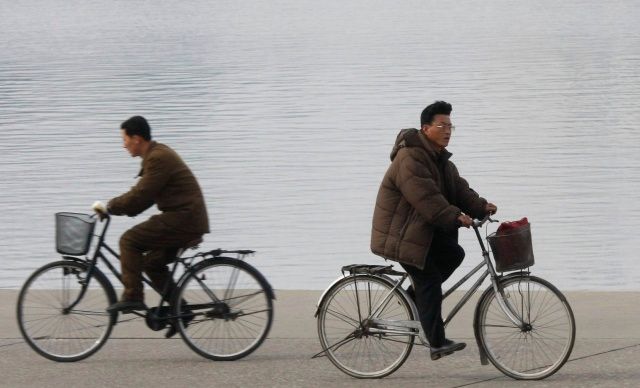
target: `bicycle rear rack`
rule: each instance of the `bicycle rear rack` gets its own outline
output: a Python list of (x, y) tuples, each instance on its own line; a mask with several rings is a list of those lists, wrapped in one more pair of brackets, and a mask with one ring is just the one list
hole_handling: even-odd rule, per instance
[(347, 271), (350, 275), (361, 274), (371, 274), (373, 275), (382, 274), (394, 276), (404, 276), (406, 273), (393, 270), (393, 265), (383, 266), (379, 265), (354, 264), (351, 265), (343, 266), (341, 270), (343, 275), (343, 277)]

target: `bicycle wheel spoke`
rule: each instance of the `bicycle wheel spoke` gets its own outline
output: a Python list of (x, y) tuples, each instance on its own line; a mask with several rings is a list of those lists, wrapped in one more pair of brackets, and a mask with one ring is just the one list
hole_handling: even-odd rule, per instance
[(349, 324), (354, 327), (358, 327), (360, 323), (354, 319), (344, 314), (332, 311), (334, 310), (332, 310), (327, 309), (327, 313), (336, 318), (337, 318), (342, 321)]
[(193, 311), (196, 318), (187, 324), (180, 320), (178, 326), (185, 342), (195, 351), (205, 357), (220, 360), (230, 360), (243, 357), (255, 350), (265, 338), (271, 325), (273, 313), (272, 302), (267, 293), (266, 287), (258, 277), (259, 273), (249, 265), (239, 260), (223, 258), (219, 258), (206, 261), (194, 268), (180, 287), (178, 300), (187, 300), (180, 310)]
[(342, 371), (356, 377), (381, 377), (391, 373), (402, 365), (413, 346), (414, 336), (408, 332), (407, 335), (386, 333), (385, 327), (375, 327), (376, 333), (368, 331), (371, 325), (369, 318), (388, 320), (413, 320), (412, 311), (398, 291), (391, 292), (393, 286), (388, 282), (372, 276), (357, 276), (346, 278), (337, 283), (327, 293), (319, 308), (318, 321), (318, 330), (321, 344), (327, 356)]
[[(83, 283), (79, 279), (86, 276), (86, 263), (63, 261), (49, 264), (36, 271), (27, 281), (21, 291), (18, 304), (18, 317), (20, 329), (28, 344), (41, 355), (56, 361), (75, 361), (88, 357), (102, 346), (110, 334), (114, 321), (112, 316), (104, 311), (113, 301), (107, 292), (106, 278), (93, 278), (89, 283), (89, 287), (83, 295)], [(75, 304), (73, 310), (65, 311), (71, 304)], [(83, 299), (78, 300), (81, 294)]]
[(517, 327), (509, 322), (497, 301), (496, 294), (490, 293), (481, 302), (478, 326), (480, 330), (480, 341), (487, 355), (493, 364), (504, 373), (516, 379), (539, 379), (547, 377), (556, 372), (567, 360), (571, 352), (575, 337), (575, 326), (572, 311), (557, 289), (545, 281), (531, 276), (524, 276), (510, 278), (501, 285), (504, 295), (524, 322), (523, 327)]

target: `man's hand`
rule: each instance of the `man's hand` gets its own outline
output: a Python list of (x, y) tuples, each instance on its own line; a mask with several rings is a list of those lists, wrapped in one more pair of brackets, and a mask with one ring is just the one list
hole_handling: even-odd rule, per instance
[(101, 220), (108, 216), (108, 212), (107, 208), (103, 203), (99, 201), (95, 201), (92, 206), (92, 209), (97, 213)]
[(467, 228), (468, 228), (472, 225), (473, 221), (472, 218), (465, 214), (460, 214), (457, 219), (458, 220), (459, 226), (463, 226)]
[(491, 215), (495, 214), (497, 211), (497, 207), (495, 204), (491, 203), (487, 203), (485, 207), (485, 212)]

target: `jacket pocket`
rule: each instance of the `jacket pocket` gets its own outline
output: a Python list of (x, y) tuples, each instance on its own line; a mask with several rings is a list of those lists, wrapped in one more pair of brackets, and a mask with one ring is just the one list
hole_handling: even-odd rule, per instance
[(398, 238), (398, 243), (397, 241), (395, 256), (399, 258), (400, 256), (400, 248), (404, 240), (404, 235), (405, 237), (406, 232), (411, 224), (415, 219), (416, 218), (416, 214), (415, 210), (409, 214), (400, 231)]

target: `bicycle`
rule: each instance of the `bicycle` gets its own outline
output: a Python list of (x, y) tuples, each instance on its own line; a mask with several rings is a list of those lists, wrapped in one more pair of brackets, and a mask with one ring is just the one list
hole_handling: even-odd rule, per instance
[[(17, 320), (21, 332), (28, 345), (40, 355), (57, 362), (71, 362), (84, 359), (95, 353), (106, 343), (117, 320), (117, 312), (109, 313), (105, 309), (118, 300), (111, 281), (97, 265), (101, 261), (120, 282), (121, 275), (102, 250), (119, 259), (119, 255), (104, 241), (111, 219), (107, 213), (100, 216), (75, 213), (56, 213), (56, 241), (57, 251), (62, 254), (62, 260), (51, 262), (36, 270), (24, 283), (17, 300)], [(198, 247), (201, 239), (180, 248), (170, 271), (173, 280), (179, 267), (184, 269), (171, 296), (167, 290), (168, 284), (161, 290), (155, 289), (146, 276), (142, 281), (161, 295), (158, 304), (145, 311), (132, 313), (143, 318), (151, 330), (158, 331), (173, 325), (190, 348), (205, 358), (221, 361), (234, 360), (247, 356), (259, 347), (267, 336), (272, 324), (274, 292), (262, 274), (242, 259), (255, 252), (251, 250), (229, 250), (217, 249), (181, 258), (186, 249)], [(86, 256), (94, 235), (98, 240), (92, 256)], [(98, 217), (103, 225), (101, 233), (93, 234)]]
[[(473, 226), (484, 260), (442, 295), (444, 299), (485, 266), (485, 270), (457, 304), (452, 308), (444, 322), (446, 326), (489, 276), (491, 284), (479, 298), (474, 314), (474, 333), (479, 350), (481, 365), (487, 365), (489, 361), (504, 374), (518, 380), (539, 380), (550, 376), (559, 370), (569, 358), (575, 341), (575, 322), (572, 310), (564, 295), (548, 281), (530, 274), (529, 266), (533, 264), (532, 249), (529, 257), (500, 270), (518, 270), (512, 273), (499, 275), (496, 268), (505, 266), (504, 258), (497, 255), (496, 247), (490, 243), (496, 266), (494, 267), (479, 230), (487, 222), (498, 222), (488, 216), (482, 220), (474, 220)], [(357, 378), (381, 378), (389, 375), (401, 367), (411, 352), (416, 336), (427, 347), (428, 342), (419, 320), (415, 303), (402, 286), (409, 274), (393, 270), (392, 266), (356, 264), (342, 267), (342, 275), (321, 295), (316, 312), (318, 333), (322, 349), (314, 358), (326, 355), (335, 366), (345, 373)], [(496, 237), (495, 233), (486, 237), (490, 241)], [(527, 228), (529, 246), (531, 246), (530, 232)]]

